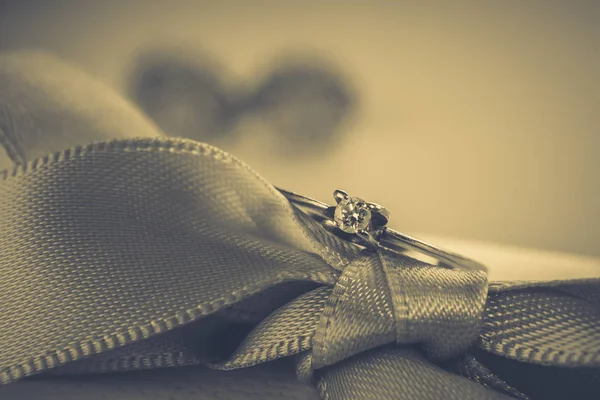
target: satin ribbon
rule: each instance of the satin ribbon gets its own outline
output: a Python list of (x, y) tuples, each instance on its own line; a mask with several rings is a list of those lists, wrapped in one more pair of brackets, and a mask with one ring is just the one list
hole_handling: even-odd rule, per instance
[[(236, 158), (213, 147), (186, 139), (145, 138), (94, 143), (58, 152), (4, 172), (0, 186), (0, 381), (5, 385), (36, 374), (57, 375), (205, 364), (217, 369), (238, 369), (280, 358), (295, 357), (298, 378), (315, 385), (325, 399), (476, 399), (528, 398), (541, 392), (558, 368), (572, 380), (556, 383), (558, 390), (574, 385), (591, 394), (600, 391), (600, 279), (523, 283), (489, 283), (483, 273), (444, 269), (389, 251), (367, 252), (334, 236), (293, 206), (270, 184)], [(536, 374), (537, 383), (525, 385), (509, 372), (520, 369)]]

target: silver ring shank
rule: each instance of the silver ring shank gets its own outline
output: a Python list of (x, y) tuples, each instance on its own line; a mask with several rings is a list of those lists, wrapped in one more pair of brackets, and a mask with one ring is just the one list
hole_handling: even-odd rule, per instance
[[(478, 270), (487, 272), (487, 268), (483, 264), (455, 253), (446, 251), (415, 238), (400, 233), (391, 229), (386, 228), (380, 238), (380, 245), (385, 248), (395, 251), (401, 252), (406, 250), (418, 252), (437, 260), (441, 266), (466, 270)], [(330, 219), (326, 216), (325, 212), (330, 206), (319, 201), (291, 192), (277, 188), (290, 202), (312, 217), (320, 222)], [(353, 241), (358, 244), (361, 243)]]

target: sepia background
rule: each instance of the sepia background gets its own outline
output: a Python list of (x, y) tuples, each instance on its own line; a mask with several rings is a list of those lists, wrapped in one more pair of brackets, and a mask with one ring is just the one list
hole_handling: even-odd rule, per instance
[[(550, 1), (440, 2), (376, 1), (196, 0), (14, 1), (0, 0), (0, 51), (35, 48), (49, 50), (63, 56), (132, 99), (170, 135), (188, 137), (214, 144), (236, 155), (277, 186), (331, 203), (331, 194), (336, 187), (386, 206), (392, 212), (391, 226), (409, 234), (483, 242), (600, 257), (600, 64), (600, 1)], [(598, 260), (587, 264), (599, 268)]]

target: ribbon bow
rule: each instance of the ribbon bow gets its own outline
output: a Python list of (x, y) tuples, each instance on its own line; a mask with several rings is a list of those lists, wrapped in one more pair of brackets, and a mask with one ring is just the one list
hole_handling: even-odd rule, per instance
[(64, 375), (204, 364), (217, 369), (237, 369), (277, 359), (294, 360), (299, 378), (315, 385), (324, 399), (465, 399), (540, 398), (568, 393), (577, 398), (595, 398), (600, 391), (600, 280), (523, 283), (488, 283), (484, 273), (443, 269), (391, 251), (366, 251), (333, 235), (285, 199), (279, 191), (234, 157), (211, 146), (188, 140), (158, 138), (108, 141), (68, 149), (4, 171), (0, 186), (0, 381), (5, 385), (33, 375)]

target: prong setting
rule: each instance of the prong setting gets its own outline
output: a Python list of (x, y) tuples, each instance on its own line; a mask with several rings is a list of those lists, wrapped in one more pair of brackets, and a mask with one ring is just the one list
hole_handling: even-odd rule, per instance
[(348, 199), (349, 197), (347, 193), (345, 191), (338, 189), (339, 190), (335, 190), (333, 196), (336, 201), (338, 204), (343, 201)]
[[(389, 218), (389, 214), (386, 209), (379, 205), (373, 203), (369, 203), (357, 197), (350, 197), (345, 191), (337, 189), (334, 193), (334, 197), (337, 201), (337, 205), (334, 210), (333, 221), (337, 226), (337, 228), (347, 234), (356, 235), (366, 247), (375, 248), (378, 246), (378, 240), (384, 230)], [(331, 227), (331, 222), (327, 225)]]
[(365, 201), (356, 197), (346, 197), (337, 204), (334, 213), (334, 220), (340, 229), (346, 233), (355, 234), (359, 231), (364, 230), (370, 226), (372, 214)]

